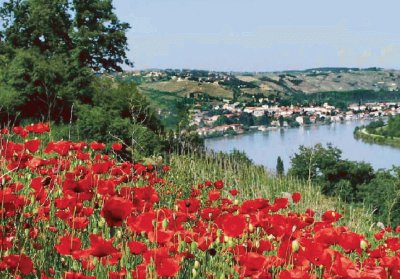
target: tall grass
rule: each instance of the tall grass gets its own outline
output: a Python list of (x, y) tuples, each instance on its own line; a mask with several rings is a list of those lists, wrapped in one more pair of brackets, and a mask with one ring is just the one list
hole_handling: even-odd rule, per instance
[(368, 234), (369, 230), (373, 226), (372, 213), (370, 209), (346, 203), (335, 197), (328, 197), (322, 194), (318, 186), (308, 181), (300, 180), (296, 178), (288, 176), (277, 176), (269, 172), (262, 166), (252, 164), (225, 154), (203, 153), (201, 155), (189, 152), (185, 154), (173, 155), (169, 158), (169, 163), (171, 167), (170, 177), (184, 194), (188, 194), (188, 185), (196, 185), (207, 180), (214, 181), (220, 179), (224, 181), (226, 185), (224, 192), (233, 189), (237, 189), (240, 194), (240, 199), (253, 199), (262, 197), (272, 200), (277, 197), (290, 196), (290, 193), (300, 192), (302, 196), (302, 201), (298, 204), (294, 205), (297, 212), (304, 212), (308, 207), (316, 211), (317, 216), (329, 209), (334, 209), (342, 213), (344, 217), (341, 222), (352, 230), (361, 233)]

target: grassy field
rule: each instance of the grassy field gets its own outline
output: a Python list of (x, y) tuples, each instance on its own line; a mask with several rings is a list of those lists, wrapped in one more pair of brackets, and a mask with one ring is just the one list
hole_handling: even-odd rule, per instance
[(159, 91), (173, 93), (180, 97), (186, 97), (192, 93), (198, 93), (200, 94), (205, 93), (212, 97), (228, 98), (232, 98), (233, 94), (231, 90), (226, 89), (218, 84), (204, 83), (200, 83), (193, 81), (189, 81), (185, 80), (181, 81), (176, 81), (170, 80), (172, 81), (167, 81), (155, 82), (143, 84), (139, 87), (143, 90), (157, 90)]
[(262, 197), (273, 200), (273, 198), (284, 195), (287, 193), (302, 192), (302, 203), (297, 206), (296, 211), (303, 212), (308, 208), (313, 208), (319, 214), (327, 210), (334, 209), (345, 213), (341, 224), (347, 226), (353, 230), (364, 234), (368, 233), (370, 228), (373, 224), (371, 209), (357, 207), (344, 203), (335, 197), (328, 197), (322, 194), (316, 185), (289, 177), (278, 177), (270, 173), (262, 166), (258, 166), (251, 164), (245, 164), (225, 156), (215, 155), (204, 155), (200, 156), (191, 154), (189, 155), (176, 155), (171, 157), (170, 164), (173, 170), (170, 174), (177, 184), (182, 186), (181, 191), (185, 192), (186, 185), (195, 185), (203, 182), (209, 180), (213, 181), (219, 179), (225, 181), (227, 186), (225, 192), (232, 188), (239, 189), (240, 193), (240, 197), (244, 200)]

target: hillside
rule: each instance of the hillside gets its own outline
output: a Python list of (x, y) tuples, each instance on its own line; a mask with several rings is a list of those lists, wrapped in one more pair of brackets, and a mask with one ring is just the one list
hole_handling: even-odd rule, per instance
[(351, 103), (385, 101), (398, 101), (400, 78), (400, 71), (374, 68), (363, 69), (353, 68), (317, 68), (300, 71), (270, 72), (259, 73), (243, 72), (220, 72), (200, 70), (174, 70), (170, 69), (162, 70), (148, 70), (127, 72), (117, 75), (115, 79), (136, 82), (140, 93), (147, 97), (153, 107), (157, 112), (166, 127), (171, 128), (176, 127), (182, 118), (189, 106), (195, 104), (206, 109), (221, 105), (224, 100), (252, 104), (261, 100), (284, 105), (308, 102), (313, 103), (327, 102), (336, 106), (345, 107)]
[(265, 94), (278, 93), (291, 93), (295, 92), (310, 93), (333, 91), (376, 90), (396, 91), (399, 87), (400, 79), (400, 70), (388, 70), (376, 68), (361, 69), (355, 68), (317, 68), (300, 71), (267, 72), (263, 73), (225, 72), (204, 71), (196, 70), (149, 70), (143, 71), (125, 72), (121, 77), (133, 80), (141, 85), (142, 90), (154, 89), (167, 92), (172, 92), (182, 96), (188, 96), (191, 94), (197, 94), (206, 93), (214, 97), (229, 98), (233, 97), (233, 88), (238, 88), (242, 94), (250, 94), (261, 93)]

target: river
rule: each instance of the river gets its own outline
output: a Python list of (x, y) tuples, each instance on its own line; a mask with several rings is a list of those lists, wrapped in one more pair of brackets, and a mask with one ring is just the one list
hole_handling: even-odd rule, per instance
[(263, 132), (258, 132), (230, 137), (224, 137), (207, 139), (205, 142), (206, 147), (211, 150), (228, 152), (234, 149), (244, 151), (254, 163), (264, 165), (270, 170), (275, 171), (276, 167), (277, 157), (281, 156), (286, 170), (290, 167), (290, 157), (297, 152), (300, 145), (312, 146), (318, 143), (326, 144), (331, 143), (342, 151), (342, 158), (352, 160), (370, 162), (374, 169), (385, 168), (390, 168), (394, 165), (400, 165), (400, 149), (389, 146), (367, 143), (354, 138), (353, 133), (355, 127), (368, 124), (368, 120), (360, 120), (358, 121), (350, 121), (342, 123), (333, 123), (329, 125), (318, 125), (307, 127), (280, 129)]

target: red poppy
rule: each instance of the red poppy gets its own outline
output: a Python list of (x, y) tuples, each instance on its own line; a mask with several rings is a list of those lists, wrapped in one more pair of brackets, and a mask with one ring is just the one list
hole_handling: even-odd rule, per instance
[(219, 190), (220, 188), (221, 190), (224, 186), (224, 184), (222, 180), (219, 180), (214, 182), (214, 187)]
[(221, 195), (221, 193), (217, 190), (212, 190), (208, 193), (208, 197), (209, 201), (215, 201), (219, 199)]
[(111, 147), (114, 151), (118, 151), (122, 150), (123, 146), (121, 143), (113, 143), (111, 146)]
[(77, 272), (68, 271), (63, 273), (63, 279), (96, 279), (96, 276), (87, 276), (82, 273), (78, 272)]
[(59, 254), (64, 255), (71, 255), (76, 251), (80, 251), (81, 247), (82, 244), (80, 239), (77, 237), (73, 237), (69, 235), (67, 235), (63, 237), (60, 237), (60, 243), (56, 245), (55, 246), (55, 247)]
[(178, 201), (179, 210), (184, 213), (194, 213), (198, 211), (200, 207), (200, 202), (198, 199), (194, 198), (190, 198), (190, 199)]
[(242, 215), (235, 215), (227, 214), (220, 217), (223, 218), (222, 224), (222, 228), (224, 232), (227, 236), (233, 237), (237, 237), (242, 235), (246, 227), (246, 221), (244, 216)]
[(100, 143), (96, 141), (94, 141), (90, 143), (90, 146), (92, 150), (97, 151), (105, 149), (105, 145), (104, 143)]
[(324, 212), (322, 216), (322, 220), (325, 222), (332, 223), (338, 221), (342, 216), (341, 214), (333, 210), (329, 210), (325, 212)]
[(13, 272), (18, 271), (25, 275), (30, 274), (33, 270), (33, 263), (30, 257), (27, 256), (23, 254), (19, 255), (12, 255), (3, 257), (3, 262), (5, 263), (5, 267)]
[(179, 272), (180, 268), (179, 262), (176, 258), (166, 257), (162, 257), (160, 258), (156, 258), (156, 271), (158, 276), (161, 277), (173, 277)]
[(40, 139), (34, 139), (32, 140), (27, 141), (24, 143), (24, 147), (28, 150), (29, 150), (30, 153), (35, 153), (39, 148), (41, 142)]
[(294, 203), (298, 203), (301, 199), (301, 194), (298, 192), (296, 192), (292, 194), (292, 199)]
[(121, 226), (124, 220), (129, 216), (131, 212), (133, 207), (132, 202), (123, 198), (117, 197), (112, 197), (108, 199), (107, 199), (105, 203), (101, 212), (101, 215), (105, 218), (107, 223), (109, 227)]
[(105, 257), (110, 255), (114, 253), (118, 253), (119, 251), (113, 245), (113, 240), (104, 240), (101, 236), (94, 234), (89, 235), (91, 245), (87, 250), (86, 252), (90, 255), (101, 258), (101, 257)]
[(148, 248), (147, 247), (144, 243), (137, 241), (129, 241), (128, 244), (130, 251), (132, 254), (137, 255), (141, 254), (147, 251)]
[(233, 196), (236, 196), (238, 193), (239, 192), (235, 189), (231, 189), (230, 191), (229, 189), (229, 193)]

